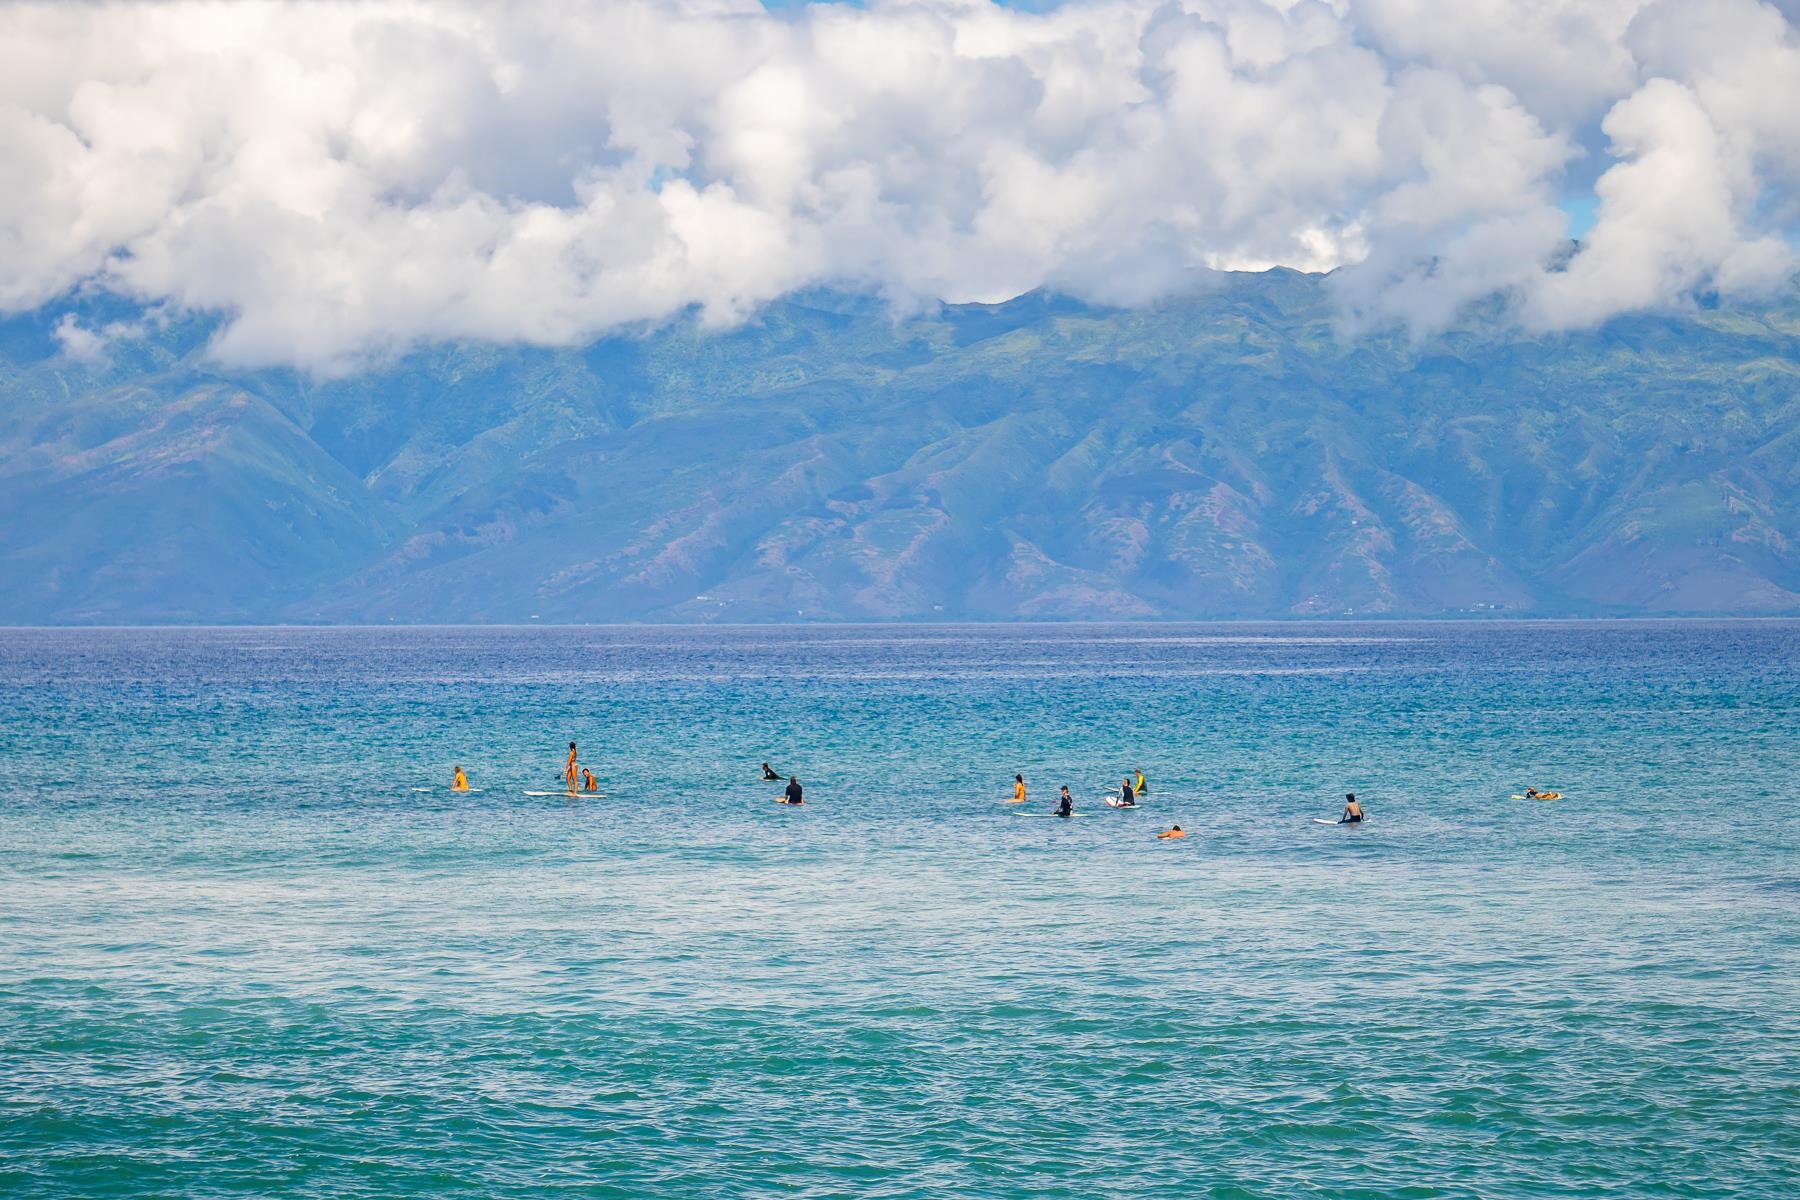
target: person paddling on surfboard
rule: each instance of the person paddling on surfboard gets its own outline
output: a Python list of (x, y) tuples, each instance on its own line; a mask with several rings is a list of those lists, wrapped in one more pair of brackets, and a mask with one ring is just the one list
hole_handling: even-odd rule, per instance
[(777, 772), (773, 769), (769, 763), (765, 761), (762, 765), (762, 777), (763, 781), (768, 782), (773, 781), (778, 782), (781, 778)]
[(597, 792), (597, 780), (588, 768), (583, 768), (581, 772), (582, 782), (582, 790), (585, 792)]
[(1174, 839), (1185, 838), (1187, 835), (1177, 823), (1168, 831), (1161, 832), (1156, 835), (1158, 839)]
[(1022, 778), (1022, 774), (1015, 774), (1014, 795), (1013, 793), (1012, 803), (1026, 803), (1027, 793), (1026, 785)]
[(453, 781), (451, 787), (453, 791), (464, 792), (469, 790), (467, 776), (459, 764), (454, 770)]
[(782, 797), (778, 797), (778, 801), (791, 805), (800, 805), (804, 803), (802, 786), (796, 777), (791, 777)]
[(1067, 785), (1063, 785), (1060, 790), (1059, 805), (1055, 815), (1062, 818), (1068, 818), (1072, 816), (1072, 807), (1073, 803), (1071, 794)]
[(1361, 823), (1364, 819), (1364, 813), (1354, 794), (1346, 794), (1346, 803), (1339, 823)]
[(577, 747), (575, 741), (570, 741), (564, 776), (568, 794), (573, 795), (577, 792)]

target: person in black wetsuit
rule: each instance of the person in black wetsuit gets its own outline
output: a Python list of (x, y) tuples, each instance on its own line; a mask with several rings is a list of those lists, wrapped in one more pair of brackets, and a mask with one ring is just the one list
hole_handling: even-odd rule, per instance
[(790, 778), (784, 794), (784, 802), (791, 805), (803, 805), (803, 790), (796, 776)]
[(780, 781), (780, 775), (776, 773), (767, 761), (762, 764), (762, 777), (764, 781)]
[(1122, 781), (1121, 787), (1120, 806), (1136, 806), (1136, 796), (1130, 777)]
[(1060, 794), (1059, 806), (1055, 815), (1064, 818), (1072, 817), (1072, 798), (1067, 785), (1063, 785)]
[(1361, 823), (1364, 818), (1364, 813), (1354, 794), (1346, 794), (1346, 804), (1339, 823)]

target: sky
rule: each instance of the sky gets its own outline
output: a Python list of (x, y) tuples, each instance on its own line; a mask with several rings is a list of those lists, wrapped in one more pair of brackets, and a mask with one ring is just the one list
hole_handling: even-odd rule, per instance
[[(1591, 327), (1617, 314), (1781, 287), (1793, 279), (1800, 198), (1800, 5), (1717, 0), (1091, 0), (1008, 8), (983, 0), (875, 0), (859, 5), (700, 0), (240, 1), (229, 3), (10, 5), (0, 8), (0, 312), (19, 314), (100, 292), (158, 311), (215, 311), (225, 320), (212, 352), (227, 361), (337, 374), (435, 340), (480, 339), (558, 346), (687, 315), (726, 327), (798, 288), (833, 287), (879, 294), (901, 311), (1052, 289), (1095, 304), (1135, 306), (1208, 285), (1222, 270), (1331, 270), (1347, 327), (1439, 328), (1467, 304), (1498, 295), (1523, 330)], [(96, 353), (131, 329), (67, 319), (60, 330), (70, 353)]]

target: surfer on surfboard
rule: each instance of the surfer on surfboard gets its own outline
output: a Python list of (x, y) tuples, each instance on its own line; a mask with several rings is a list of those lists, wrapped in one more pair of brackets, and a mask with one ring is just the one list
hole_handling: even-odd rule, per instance
[(459, 765), (455, 767), (451, 789), (460, 792), (467, 792), (469, 788), (467, 777), (463, 769)]

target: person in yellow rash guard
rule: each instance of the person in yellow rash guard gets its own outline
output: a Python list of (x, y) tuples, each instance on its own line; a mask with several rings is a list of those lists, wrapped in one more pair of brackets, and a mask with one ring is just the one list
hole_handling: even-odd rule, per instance
[(1013, 803), (1024, 803), (1027, 798), (1027, 788), (1021, 774), (1015, 774), (1015, 781), (1013, 799)]
[(1135, 782), (1134, 789), (1136, 796), (1141, 798), (1147, 791), (1147, 784), (1143, 773), (1140, 769), (1135, 772)]
[(568, 793), (573, 795), (577, 789), (577, 749), (575, 741), (570, 741), (564, 775)]
[(597, 779), (592, 774), (590, 770), (583, 768), (581, 772), (582, 780), (582, 790), (586, 792), (597, 792)]
[(455, 767), (452, 788), (453, 791), (465, 792), (469, 790), (467, 777), (461, 766)]
[(1161, 832), (1156, 835), (1158, 839), (1174, 839), (1185, 838), (1187, 835), (1178, 824), (1167, 831)]

